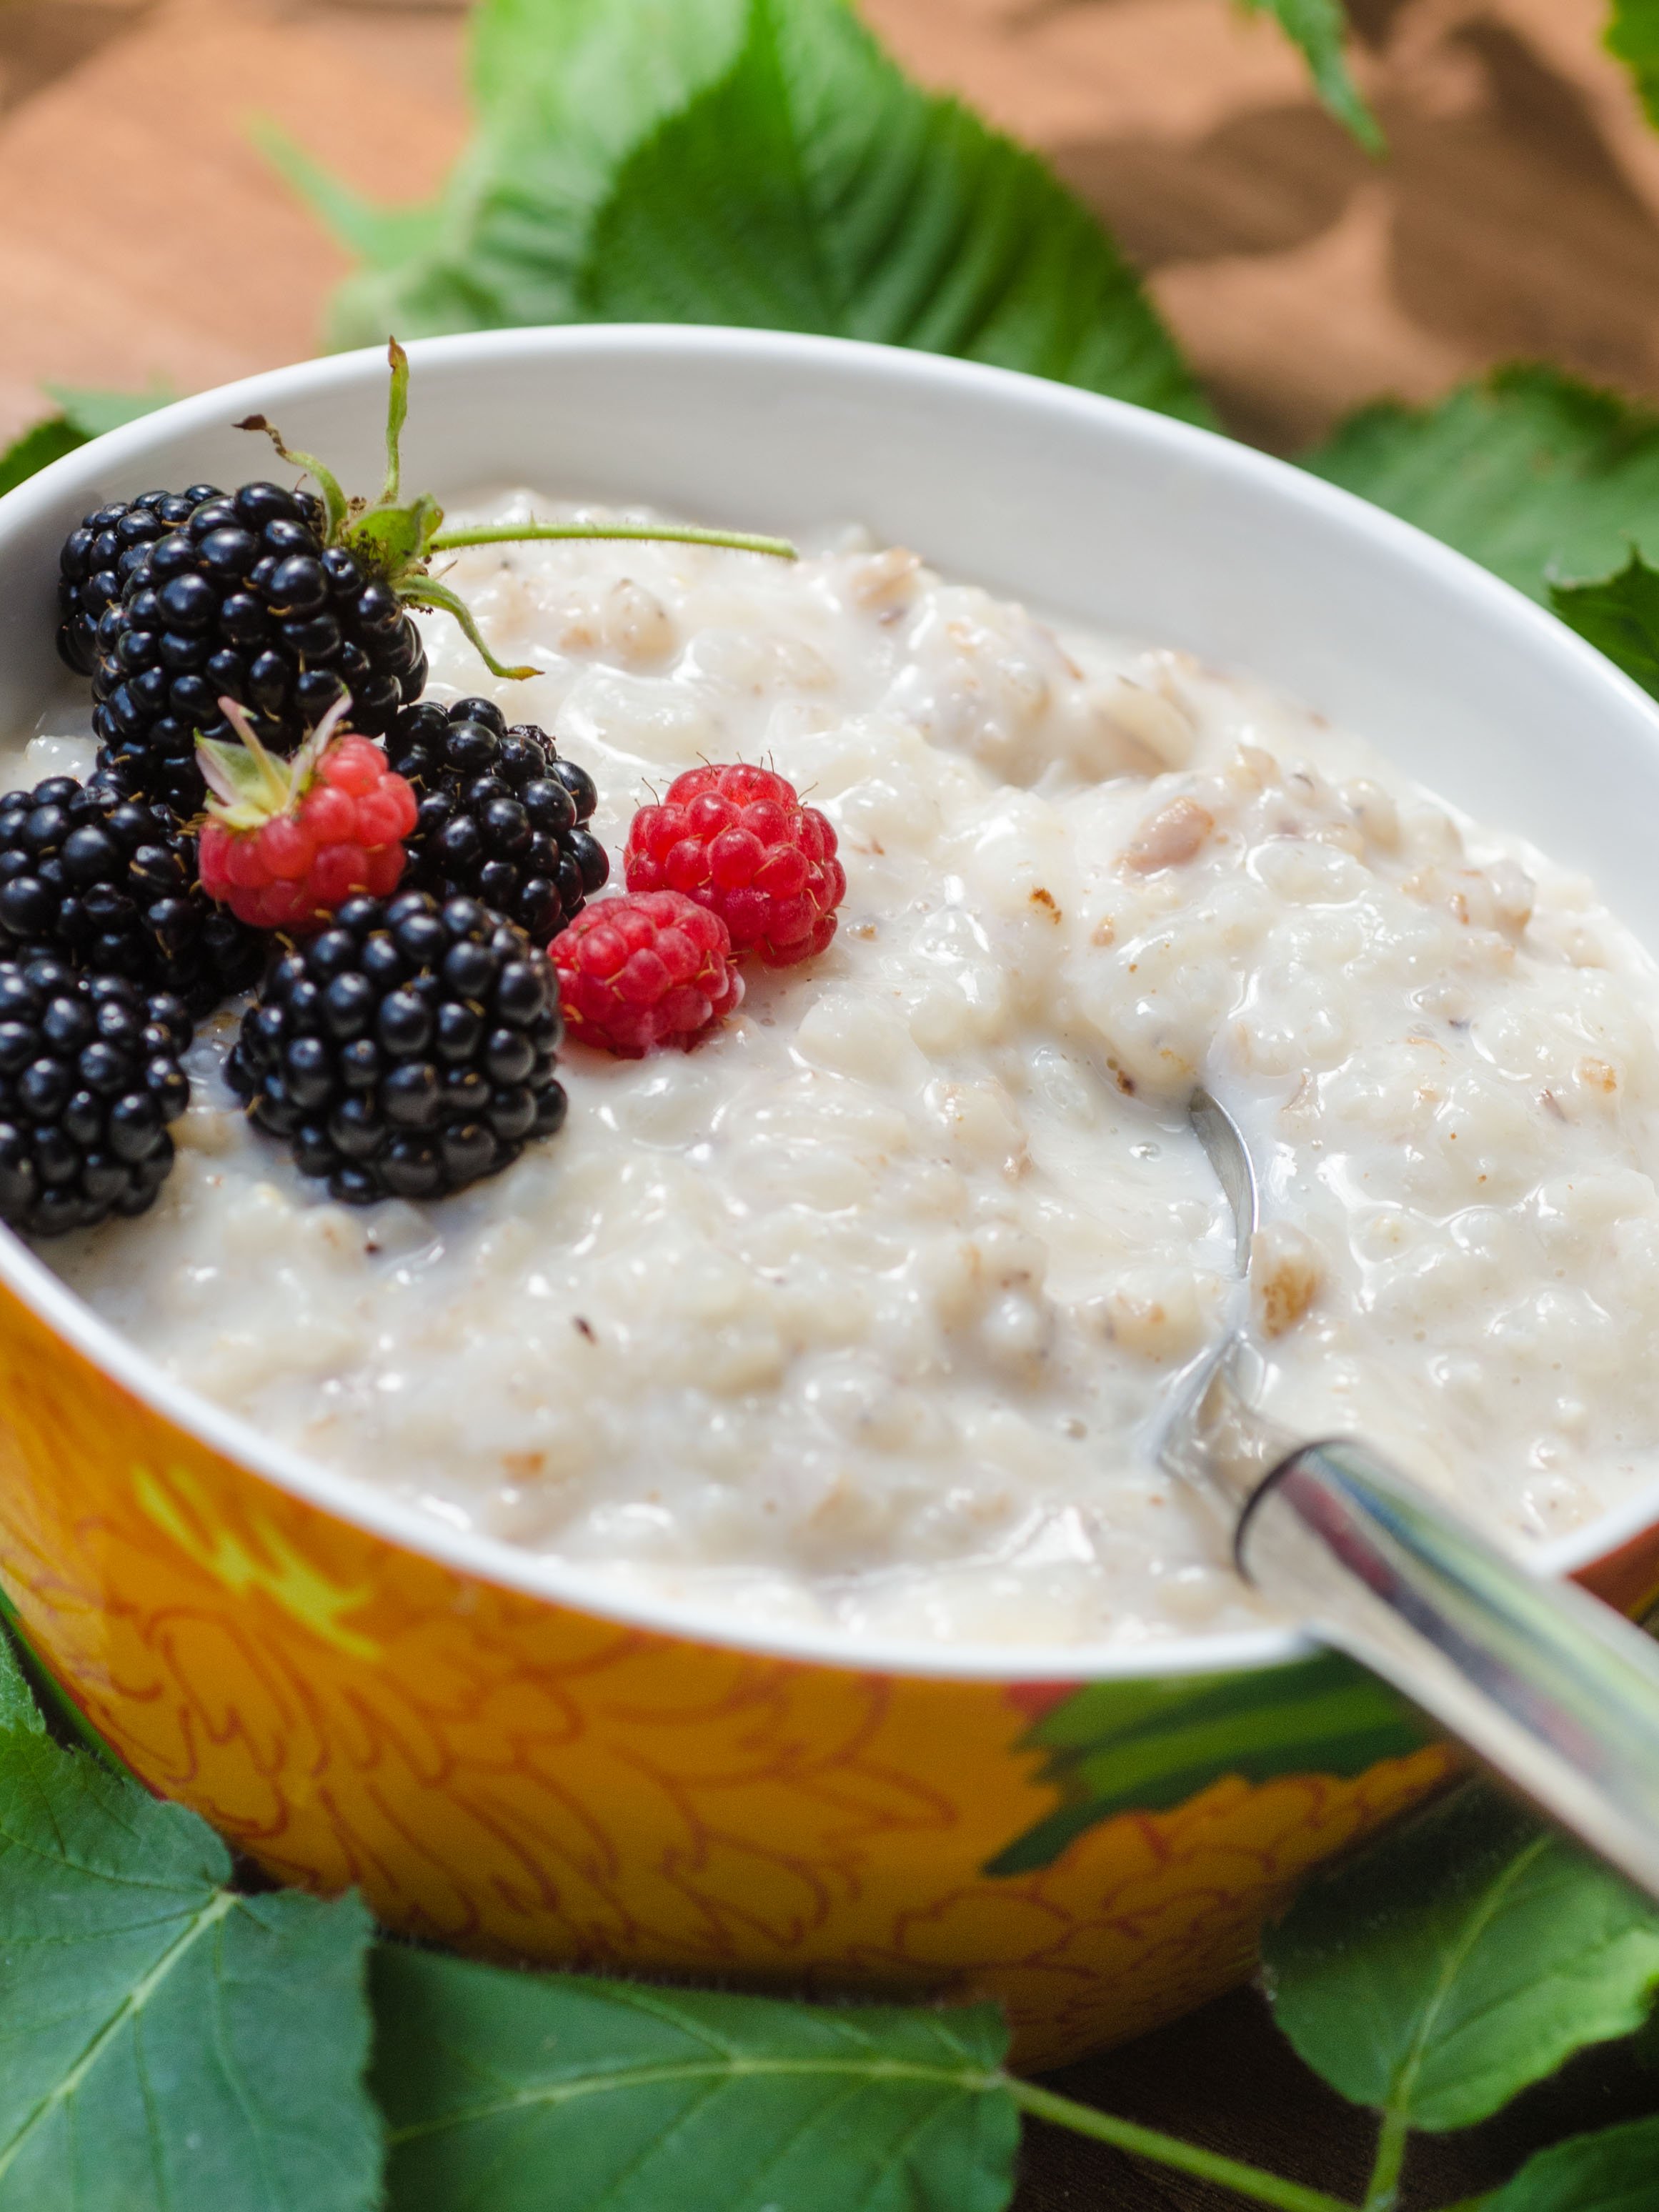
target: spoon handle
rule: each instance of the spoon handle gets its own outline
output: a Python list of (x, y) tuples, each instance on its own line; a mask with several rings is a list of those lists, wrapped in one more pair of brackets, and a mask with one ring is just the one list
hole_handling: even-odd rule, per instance
[(1616, 1612), (1575, 1587), (1528, 1574), (1361, 1443), (1340, 1440), (1293, 1450), (1258, 1487), (1238, 1526), (1236, 1550), (1242, 1571), (1328, 1644), (1340, 1647), (1389, 1681), (1639, 1887), (1659, 1898), (1659, 1645)]

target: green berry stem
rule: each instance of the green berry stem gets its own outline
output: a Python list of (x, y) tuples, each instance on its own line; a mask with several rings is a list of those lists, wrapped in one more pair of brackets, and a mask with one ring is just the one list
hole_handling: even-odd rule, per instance
[(485, 642), (469, 608), (455, 593), (428, 575), (411, 578), (398, 586), (398, 595), (406, 604), (447, 611), (456, 621), (493, 676), (511, 680), (526, 680), (543, 672), (531, 665), (510, 666), (499, 663)]
[(394, 337), (388, 343), (388, 358), (391, 372), (386, 440), (387, 471), (379, 504), (384, 507), (396, 505), (400, 496), (401, 477), (400, 440), (407, 417), (410, 377), (409, 357)]
[(793, 562), (799, 557), (798, 550), (788, 539), (684, 526), (528, 523), (445, 531), (428, 540), (428, 550), (436, 553), (482, 544), (549, 540), (630, 540), (696, 544), (760, 554)]
[(276, 428), (263, 415), (255, 414), (240, 421), (232, 427), (252, 432), (262, 432), (269, 436), (281, 459), (313, 477), (321, 492), (327, 518), (327, 544), (339, 543), (349, 514), (349, 503), (336, 476), (317, 458), (303, 451), (289, 447)]
[(536, 541), (625, 540), (705, 545), (793, 561), (800, 556), (790, 541), (767, 536), (672, 526), (526, 523), (444, 530), (442, 507), (428, 493), (405, 502), (401, 495), (401, 439), (409, 413), (410, 367), (407, 353), (393, 337), (387, 344), (390, 381), (386, 438), (386, 472), (381, 494), (373, 504), (349, 499), (334, 473), (317, 456), (288, 447), (278, 430), (262, 415), (250, 416), (235, 427), (268, 435), (283, 460), (312, 477), (319, 489), (326, 517), (325, 544), (348, 550), (410, 606), (442, 611), (452, 615), (494, 677), (522, 681), (541, 672), (530, 666), (504, 666), (489, 649), (469, 609), (456, 593), (427, 573), (433, 556), (471, 546)]

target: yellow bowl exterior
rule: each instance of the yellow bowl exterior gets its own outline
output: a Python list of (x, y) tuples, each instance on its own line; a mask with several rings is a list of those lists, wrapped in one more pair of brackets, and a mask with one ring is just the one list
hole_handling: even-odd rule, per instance
[(0, 1577), (28, 1637), (96, 1728), (150, 1787), (188, 1803), (277, 1877), (327, 1891), (356, 1883), (386, 1924), (480, 1952), (589, 1967), (709, 1976), (783, 1990), (1000, 1998), (1013, 2018), (1021, 2063), (1043, 2066), (1145, 2029), (1228, 1987), (1250, 1969), (1259, 1923), (1306, 1869), (1365, 1834), (1432, 1786), (1447, 1767), (1439, 1748), (1380, 1762), (1354, 1778), (1289, 1772), (1255, 1785), (1223, 1771), (1172, 1810), (1124, 1813), (1077, 1836), (1048, 1867), (1007, 1877), (986, 1871), (1000, 1850), (1054, 1812), (1054, 1793), (1027, 1740), (1033, 1716), (1064, 1691), (861, 1671), (734, 1651), (630, 1627), (460, 1574), (282, 1492), (138, 1401), (5, 1291), (0, 1299)]

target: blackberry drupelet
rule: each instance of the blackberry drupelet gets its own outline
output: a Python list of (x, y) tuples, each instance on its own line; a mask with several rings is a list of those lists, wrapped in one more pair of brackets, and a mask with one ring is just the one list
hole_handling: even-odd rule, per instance
[(202, 483), (177, 495), (159, 489), (143, 493), (131, 501), (113, 501), (87, 514), (66, 540), (60, 555), (58, 651), (68, 667), (88, 678), (95, 672), (97, 624), (108, 606), (119, 603), (126, 581), (147, 546), (185, 522), (202, 501), (219, 495), (216, 487)]
[(794, 550), (781, 540), (666, 525), (526, 521), (446, 530), (441, 506), (429, 493), (403, 498), (399, 447), (408, 406), (409, 362), (397, 341), (391, 342), (386, 479), (377, 499), (349, 498), (324, 461), (288, 446), (264, 416), (251, 416), (237, 427), (269, 434), (283, 460), (311, 477), (320, 499), (259, 483), (203, 501), (180, 526), (142, 549), (122, 579), (122, 599), (98, 616), (94, 684), (100, 756), (129, 793), (165, 801), (186, 819), (203, 805), (204, 785), (192, 753), (196, 736), (228, 739), (217, 702), (227, 696), (257, 716), (259, 738), (272, 753), (291, 754), (343, 690), (349, 691), (356, 730), (381, 735), (399, 705), (418, 698), (426, 677), (422, 646), (407, 609), (441, 610), (452, 615), (495, 677), (522, 679), (538, 672), (496, 661), (465, 602), (430, 571), (434, 558), (464, 546), (536, 539), (662, 538), (793, 558)]
[(97, 626), (94, 726), (101, 744), (99, 760), (129, 794), (166, 803), (183, 819), (200, 810), (206, 792), (194, 753), (198, 735), (228, 742), (234, 735), (218, 703), (227, 696), (247, 709), (267, 750), (289, 756), (344, 690), (351, 694), (353, 726), (370, 735), (385, 731), (401, 702), (418, 697), (427, 670), (419, 634), (397, 595), (350, 550), (325, 544), (326, 514), (317, 500), (261, 481), (199, 503), (181, 526), (141, 548), (126, 576), (119, 604), (106, 608)]
[(420, 803), (416, 828), (405, 842), (410, 858), (404, 882), (441, 898), (475, 896), (521, 927), (538, 946), (547, 944), (607, 880), (610, 865), (604, 848), (585, 827), (598, 801), (592, 779), (577, 763), (558, 759), (551, 738), (534, 725), (507, 726), (499, 708), (489, 700), (469, 697), (447, 708), (429, 701), (402, 710), (386, 740), (392, 768), (415, 787)]
[(17, 959), (43, 953), (92, 974), (121, 976), (145, 989), (174, 994), (198, 1019), (258, 980), (265, 950), (261, 936), (213, 902), (198, 884), (196, 839), (180, 831), (164, 808), (124, 798), (112, 782), (100, 775), (85, 787), (65, 776), (0, 796), (0, 957)]
[(94, 1225), (112, 1214), (132, 1216), (149, 1208), (172, 1166), (174, 1151), (167, 1127), (189, 1104), (189, 1083), (179, 1060), (192, 1034), (186, 1010), (169, 994), (147, 994), (124, 977), (78, 975), (61, 960), (42, 957), (25, 962), (0, 961), (0, 1220), (40, 1237)]
[(258, 1001), (246, 1012), (226, 1071), (257, 1127), (289, 1143), (301, 1172), (326, 1179), (331, 1196), (348, 1203), (442, 1196), (501, 1170), (520, 1156), (527, 1138), (551, 1135), (563, 1124), (567, 1099), (552, 1071), (562, 1030), (551, 965), (517, 928), (473, 899), (439, 902), (422, 892), (401, 890), (389, 902), (362, 896), (346, 902), (328, 929), (273, 963)]

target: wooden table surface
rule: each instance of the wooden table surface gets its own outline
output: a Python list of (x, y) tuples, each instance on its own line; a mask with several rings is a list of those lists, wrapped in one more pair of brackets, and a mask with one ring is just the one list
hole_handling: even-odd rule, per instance
[[(1310, 100), (1300, 65), (1273, 27), (1217, 0), (865, 0), (868, 17), (922, 80), (963, 93), (994, 120), (1042, 148), (1122, 240), (1236, 432), (1285, 452), (1309, 443), (1349, 408), (1385, 392), (1425, 399), (1485, 364), (1535, 353), (1635, 394), (1659, 394), (1659, 143), (1598, 41), (1606, 0), (1351, 0), (1363, 81), (1391, 137), (1390, 161), (1369, 161)], [(419, 198), (436, 182), (463, 137), (459, 4), (430, 0), (0, 0), (0, 441), (41, 414), (40, 380), (138, 388), (157, 376), (185, 392), (314, 352), (324, 300), (346, 264), (249, 144), (249, 118), (270, 114), (360, 185), (388, 199)], [(1157, 2034), (1059, 2077), (1068, 2092), (1352, 2197), (1364, 2188), (1371, 2128), (1310, 2077), (1275, 2035), (1259, 1996), (1243, 1990)], [(1492, 2186), (1536, 2142), (1659, 2106), (1659, 2078), (1626, 2057), (1591, 2054), (1495, 2124), (1419, 2146), (1407, 2175), (1406, 2212)], [(1024, 2149), (1018, 2212), (1193, 2212), (1238, 2201), (1038, 2127)]]
[[(1274, 27), (1220, 0), (866, 0), (868, 15), (923, 80), (963, 92), (995, 120), (1040, 146), (1118, 232), (1236, 431), (1285, 450), (1307, 442), (1349, 408), (1382, 392), (1426, 398), (1480, 365), (1531, 352), (1636, 392), (1659, 391), (1659, 143), (1597, 39), (1607, 0), (1349, 0), (1363, 34), (1358, 68), (1393, 142), (1387, 164), (1369, 161), (1310, 98), (1300, 63)], [(390, 198), (419, 197), (436, 181), (461, 139), (460, 6), (434, 0), (0, 0), (0, 436), (38, 411), (38, 380), (141, 385), (157, 374), (187, 390), (314, 351), (322, 303), (345, 263), (251, 147), (248, 119), (269, 113), (362, 186)]]

